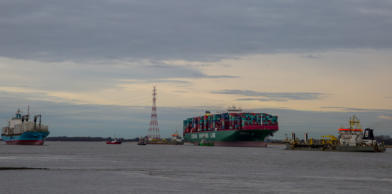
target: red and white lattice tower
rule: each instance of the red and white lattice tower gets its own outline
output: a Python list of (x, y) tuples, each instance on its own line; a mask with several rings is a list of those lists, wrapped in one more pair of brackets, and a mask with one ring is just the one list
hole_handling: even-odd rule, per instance
[(159, 130), (157, 116), (156, 100), (157, 90), (156, 92), (156, 88), (154, 85), (153, 90), (153, 103), (151, 115), (150, 127), (149, 130), (149, 138), (152, 139), (160, 139), (160, 135)]

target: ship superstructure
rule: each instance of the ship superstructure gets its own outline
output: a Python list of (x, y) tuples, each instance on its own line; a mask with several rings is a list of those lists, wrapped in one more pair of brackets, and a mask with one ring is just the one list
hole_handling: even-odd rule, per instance
[(360, 120), (354, 115), (349, 119), (349, 128), (342, 128), (338, 129), (338, 137), (330, 135), (326, 136), (322, 136), (322, 139), (316, 140), (307, 138), (307, 132), (303, 141), (296, 138), (294, 133), (292, 133), (292, 138), (287, 145), (287, 149), (296, 150), (311, 150), (334, 151), (362, 152), (385, 152), (385, 147), (383, 143), (377, 142), (374, 136), (373, 129), (367, 128), (363, 130), (360, 124)]
[(204, 115), (187, 119), (183, 121), (183, 130), (185, 142), (189, 142), (198, 145), (203, 144), (221, 146), (248, 146), (265, 147), (264, 139), (268, 136), (274, 135), (272, 134), (279, 130), (278, 122), (278, 118), (279, 117), (264, 113), (259, 113), (243, 112), (239, 109), (232, 107), (225, 113), (211, 114), (208, 110)]
[[(349, 127), (347, 128), (342, 128), (338, 129), (338, 134), (339, 144), (344, 145), (351, 146), (355, 146), (359, 143), (362, 143), (364, 139), (363, 138), (364, 134), (362, 128), (360, 124), (360, 121), (357, 116), (354, 115), (350, 118), (349, 123)], [(369, 131), (370, 130), (365, 130), (368, 132), (366, 132), (368, 135)]]
[(29, 109), (27, 115), (22, 115), (21, 111), (18, 109), (15, 115), (12, 119), (8, 121), (8, 126), (2, 128), (2, 140), (9, 144), (13, 144), (36, 145), (43, 145), (45, 138), (49, 135), (48, 126), (41, 123), (41, 114), (35, 115), (34, 114), (33, 121), (30, 120), (30, 116)]

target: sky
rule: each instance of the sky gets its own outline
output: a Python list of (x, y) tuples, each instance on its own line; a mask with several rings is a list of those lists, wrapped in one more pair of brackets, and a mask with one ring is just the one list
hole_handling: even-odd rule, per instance
[(44, 114), (43, 121), (49, 125), (51, 136), (114, 136), (130, 138), (147, 135), (151, 110), (153, 85), (157, 87), (158, 120), (162, 136), (168, 136), (176, 130), (182, 130), (182, 122), (185, 118), (202, 115), (205, 110), (220, 112), (233, 105), (240, 107), (246, 111), (266, 112), (279, 116), (280, 130), (273, 138), (282, 138), (292, 131), (299, 133), (309, 132), (311, 136), (336, 134), (336, 129), (346, 124), (349, 117), (355, 113), (361, 120), (363, 126), (376, 129), (376, 135), (392, 135), (392, 2), (387, 0), (332, 0), (328, 1), (308, 0), (245, 0), (241, 1), (221, 0), (167, 0), (163, 1), (103, 0), (64, 1), (54, 0), (1, 0), (0, 5), (0, 123), (5, 126), (18, 107), (24, 111), (29, 104), (32, 112)]

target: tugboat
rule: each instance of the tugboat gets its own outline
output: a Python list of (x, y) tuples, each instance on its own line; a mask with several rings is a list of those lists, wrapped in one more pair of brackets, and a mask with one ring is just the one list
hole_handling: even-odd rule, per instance
[(122, 144), (122, 140), (117, 138), (114, 138), (113, 141), (110, 137), (110, 139), (106, 141), (106, 144)]
[(321, 137), (323, 138), (318, 140), (310, 139), (309, 140), (306, 132), (304, 140), (300, 140), (295, 137), (295, 133), (292, 133), (292, 138), (287, 144), (287, 149), (292, 150), (303, 150), (326, 151), (331, 151), (354, 152), (385, 152), (385, 148), (384, 144), (376, 141), (373, 133), (373, 129), (367, 128), (364, 130), (362, 130), (359, 119), (353, 114), (349, 122), (350, 128), (340, 128), (338, 131), (339, 135), (337, 137), (330, 135)]
[(184, 140), (180, 135), (178, 132), (178, 131), (177, 129), (175, 133), (171, 135), (172, 137), (168, 143), (168, 144), (175, 145), (184, 145)]

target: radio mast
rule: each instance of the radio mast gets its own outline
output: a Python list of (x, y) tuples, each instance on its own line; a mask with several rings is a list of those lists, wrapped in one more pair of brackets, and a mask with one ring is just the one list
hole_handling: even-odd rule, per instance
[(157, 114), (156, 99), (157, 91), (155, 85), (153, 88), (153, 103), (152, 107), (151, 118), (149, 130), (149, 139), (160, 139), (159, 127), (158, 126)]

